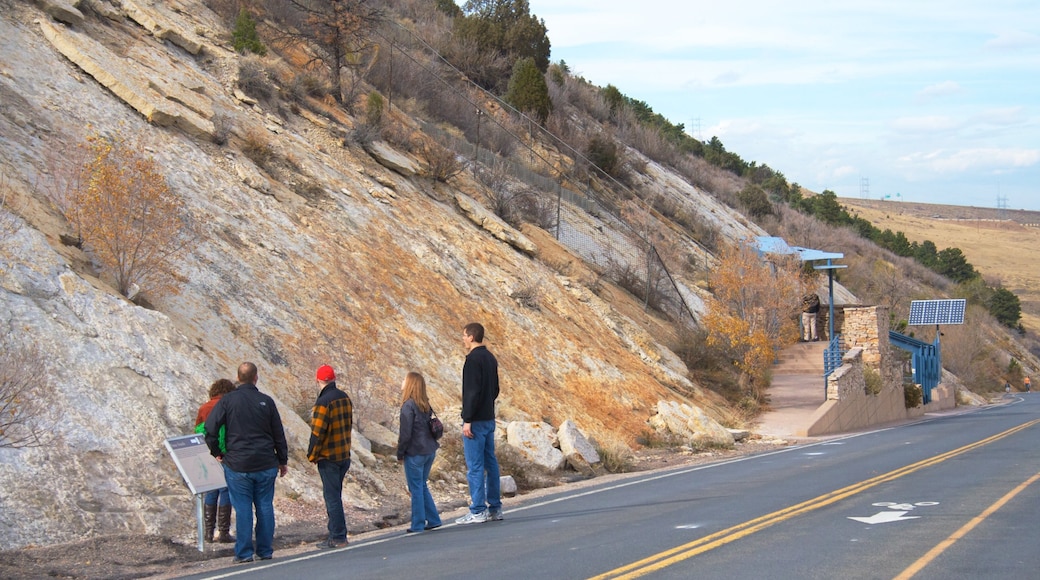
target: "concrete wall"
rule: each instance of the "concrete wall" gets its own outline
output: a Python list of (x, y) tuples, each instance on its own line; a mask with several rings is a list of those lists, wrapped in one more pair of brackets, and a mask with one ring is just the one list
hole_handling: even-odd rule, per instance
[[(843, 356), (843, 365), (828, 377), (827, 400), (812, 416), (804, 436), (813, 436), (850, 431), (921, 416), (928, 412), (952, 408), (956, 405), (953, 389), (942, 385), (932, 390), (932, 404), (906, 410), (902, 382), (902, 374), (888, 338), (888, 313), (884, 307), (847, 307), (843, 309), (843, 338), (849, 351)], [(881, 390), (876, 394), (866, 393), (865, 369), (877, 372), (881, 378)]]

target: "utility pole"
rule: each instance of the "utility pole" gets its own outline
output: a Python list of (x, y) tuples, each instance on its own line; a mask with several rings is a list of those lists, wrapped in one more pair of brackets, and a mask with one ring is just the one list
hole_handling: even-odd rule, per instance
[(1007, 196), (1003, 196), (1003, 197), (998, 194), (997, 199), (998, 219), (1003, 220), (1009, 219), (1008, 218)]

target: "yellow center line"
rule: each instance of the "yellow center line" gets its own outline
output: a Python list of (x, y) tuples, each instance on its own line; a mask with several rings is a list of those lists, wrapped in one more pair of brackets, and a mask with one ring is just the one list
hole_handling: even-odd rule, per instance
[(908, 580), (921, 570), (952, 545), (966, 535), (979, 524), (1002, 507), (1009, 501), (1030, 485), (1040, 479), (1040, 473), (1037, 473), (1027, 480), (1006, 494), (982, 513), (971, 520), (920, 558), (895, 578), (894, 580)]
[(626, 565), (593, 577), (589, 580), (626, 579), (637, 578), (732, 542), (799, 515), (822, 508), (862, 492), (875, 486), (892, 481), (906, 475), (984, 446), (1040, 423), (1038, 419), (1018, 426), (1001, 433), (962, 447), (889, 472), (754, 519)]

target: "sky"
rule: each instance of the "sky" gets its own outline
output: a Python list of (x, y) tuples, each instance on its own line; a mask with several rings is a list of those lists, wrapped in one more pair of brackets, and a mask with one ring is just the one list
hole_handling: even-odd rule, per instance
[(732, 0), (721, 2), (678, 0), (529, 0), (530, 12), (546, 22), (553, 62), (565, 61), (572, 72), (598, 86), (614, 85), (627, 97), (643, 101), (674, 124), (682, 123), (690, 135), (706, 141), (717, 135), (728, 151), (782, 172), (788, 181), (818, 192), (829, 189), (839, 196), (1040, 211), (1040, 0), (933, 0), (836, 2), (832, 0)]

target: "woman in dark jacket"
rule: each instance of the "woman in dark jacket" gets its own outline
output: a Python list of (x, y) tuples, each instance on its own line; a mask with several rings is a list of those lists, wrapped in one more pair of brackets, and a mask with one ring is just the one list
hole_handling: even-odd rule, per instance
[(397, 456), (398, 460), (403, 461), (407, 485), (411, 498), (411, 524), (407, 532), (420, 532), (440, 527), (442, 523), (437, 509), (427, 484), (429, 475), (439, 444), (432, 436), (430, 426), (432, 411), (427, 394), (425, 381), (421, 373), (409, 372), (404, 380), (402, 388), (402, 405), (400, 413), (400, 429)]

